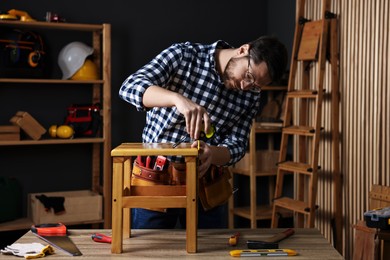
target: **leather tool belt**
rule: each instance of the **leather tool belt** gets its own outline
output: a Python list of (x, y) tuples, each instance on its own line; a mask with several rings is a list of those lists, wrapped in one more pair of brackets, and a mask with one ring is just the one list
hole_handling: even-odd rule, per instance
[[(204, 209), (205, 210), (209, 210), (217, 206), (224, 204), (229, 199), (232, 194), (232, 187), (230, 183), (231, 173), (228, 167), (219, 167), (212, 165), (208, 171), (203, 177), (199, 179), (199, 198)], [(131, 177), (131, 186), (156, 186), (157, 190), (159, 185), (186, 185), (186, 167), (184, 163), (170, 163), (170, 165), (163, 170), (157, 170), (138, 165), (138, 163), (135, 159)], [(162, 208), (156, 209), (149, 209), (152, 210), (164, 212), (167, 210)]]

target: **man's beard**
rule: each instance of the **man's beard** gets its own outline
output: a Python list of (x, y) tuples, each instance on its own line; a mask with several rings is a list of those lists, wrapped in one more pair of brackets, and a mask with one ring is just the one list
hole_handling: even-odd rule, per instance
[(223, 81), (225, 86), (229, 89), (235, 90), (239, 90), (240, 88), (240, 80), (237, 79), (234, 75), (234, 69), (236, 68), (237, 64), (236, 60), (241, 59), (239, 58), (231, 58), (228, 62), (222, 76)]

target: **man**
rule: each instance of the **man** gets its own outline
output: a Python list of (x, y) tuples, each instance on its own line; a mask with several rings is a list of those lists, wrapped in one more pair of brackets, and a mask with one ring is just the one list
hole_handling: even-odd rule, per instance
[[(119, 92), (120, 97), (133, 105), (140, 111), (147, 111), (146, 122), (142, 137), (144, 143), (177, 143), (182, 137), (187, 137), (187, 141), (193, 141), (192, 146), (197, 147), (201, 131), (208, 133), (213, 125), (215, 132), (213, 137), (205, 141), (200, 141), (200, 148), (198, 172), (200, 178), (207, 172), (211, 165), (222, 166), (229, 166), (240, 160), (246, 152), (252, 121), (259, 111), (261, 87), (268, 85), (279, 80), (284, 72), (287, 64), (287, 52), (285, 46), (273, 37), (263, 36), (255, 40), (236, 48), (221, 40), (209, 45), (186, 43), (174, 44), (160, 53), (149, 63), (125, 80)], [(183, 225), (183, 211), (176, 209), (168, 209), (165, 213), (143, 209), (134, 209), (132, 213), (133, 228), (172, 228), (176, 226), (178, 218)], [(200, 205), (199, 210), (199, 228), (219, 228), (225, 225), (221, 218), (222, 206), (205, 212)], [(176, 162), (183, 158), (170, 158)]]

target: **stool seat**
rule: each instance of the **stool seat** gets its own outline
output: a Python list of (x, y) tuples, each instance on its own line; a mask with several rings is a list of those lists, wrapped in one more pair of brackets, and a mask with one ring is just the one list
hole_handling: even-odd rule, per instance
[[(113, 166), (112, 208), (112, 238), (111, 253), (122, 253), (123, 249), (123, 238), (131, 238), (131, 232), (130, 209), (133, 208), (165, 208), (186, 208), (186, 249), (188, 253), (196, 253), (197, 249), (197, 227), (198, 183), (197, 164), (198, 148), (191, 148), (191, 144), (183, 143), (173, 149), (172, 144), (166, 143), (123, 143), (111, 151)], [(131, 186), (131, 181), (132, 163), (136, 156), (159, 156), (157, 155), (170, 156), (184, 156), (186, 164), (186, 185), (178, 186), (163, 185), (156, 190), (156, 186)], [(158, 189), (161, 194), (156, 194)]]

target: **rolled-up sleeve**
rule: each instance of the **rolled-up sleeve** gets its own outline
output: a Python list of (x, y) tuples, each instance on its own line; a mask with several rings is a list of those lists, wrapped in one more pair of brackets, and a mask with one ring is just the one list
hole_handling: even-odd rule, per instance
[(172, 74), (174, 74), (178, 67), (182, 58), (182, 53), (181, 44), (174, 44), (163, 51), (150, 62), (133, 74), (128, 77), (123, 83), (119, 91), (119, 97), (125, 101), (135, 106), (138, 111), (146, 111), (142, 101), (143, 95), (148, 87), (155, 85), (162, 87), (165, 87), (169, 81)]

